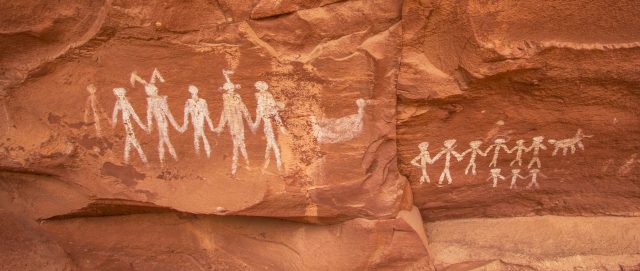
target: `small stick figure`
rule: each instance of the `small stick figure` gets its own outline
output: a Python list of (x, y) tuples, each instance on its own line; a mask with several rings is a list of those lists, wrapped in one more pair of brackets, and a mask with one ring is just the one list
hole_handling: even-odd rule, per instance
[(118, 114), (121, 110), (123, 125), (125, 129), (124, 161), (128, 164), (129, 160), (129, 153), (132, 145), (136, 149), (142, 161), (146, 164), (148, 161), (136, 137), (130, 118), (132, 116), (134, 120), (143, 130), (147, 130), (147, 127), (142, 122), (125, 96), (126, 92), (125, 88), (114, 88), (113, 92), (117, 98), (116, 104), (115, 104), (112, 116), (112, 125), (114, 129), (117, 124)]
[(209, 114), (207, 102), (203, 99), (198, 97), (198, 89), (195, 85), (190, 85), (188, 90), (192, 97), (185, 102), (183, 124), (180, 128), (180, 132), (186, 131), (189, 123), (189, 116), (191, 116), (192, 125), (194, 130), (194, 146), (196, 154), (200, 154), (200, 138), (202, 140), (205, 151), (207, 157), (210, 157), (211, 149), (210, 151), (210, 146), (205, 134), (204, 124), (205, 120), (210, 130), (215, 129)]
[(514, 151), (516, 151), (516, 157), (510, 164), (510, 166), (513, 166), (517, 161), (518, 165), (518, 166), (522, 166), (522, 155), (524, 152), (528, 152), (528, 148), (524, 145), (524, 140), (517, 140), (516, 142), (516, 146), (512, 149), (510, 151), (511, 154)]
[(497, 187), (498, 179), (505, 180), (505, 177), (501, 175), (500, 176), (501, 170), (500, 168), (494, 168), (490, 170), (490, 177), (486, 180), (488, 180), (492, 179), (493, 183), (492, 187)]
[(499, 139), (495, 139), (494, 144), (493, 144), (484, 152), (487, 153), (492, 149), (494, 149), (494, 154), (491, 162), (489, 166), (490, 167), (496, 167), (497, 165), (497, 160), (499, 155), (500, 149), (504, 149), (505, 152), (510, 153), (512, 153), (511, 152), (508, 147), (504, 144), (506, 140), (502, 138), (497, 138)]
[(521, 170), (519, 169), (512, 169), (511, 172), (512, 172), (511, 179), (510, 189), (517, 188), (517, 187), (516, 183), (518, 178), (523, 179), (527, 178), (525, 177), (524, 177), (519, 174)]
[(89, 96), (86, 101), (84, 112), (84, 123), (87, 124), (90, 122), (89, 119), (91, 114), (93, 117), (93, 123), (96, 130), (96, 135), (101, 138), (102, 132), (101, 128), (100, 119), (104, 113), (98, 104), (98, 100), (95, 94), (96, 92), (96, 88), (93, 84), (89, 84), (86, 89), (89, 94)]
[(535, 162), (537, 166), (539, 168), (541, 167), (541, 163), (539, 157), (539, 153), (540, 149), (545, 150), (547, 150), (546, 146), (542, 144), (543, 140), (544, 140), (544, 136), (537, 136), (532, 138), (533, 142), (529, 148), (527, 148), (526, 152), (533, 150), (533, 157), (530, 162), (527, 168), (531, 168)]
[(266, 170), (270, 162), (270, 151), (272, 150), (275, 156), (277, 169), (281, 171), (282, 165), (279, 146), (278, 146), (273, 128), (271, 119), (273, 119), (278, 127), (279, 127), (282, 133), (286, 132), (284, 125), (279, 115), (278, 110), (277, 102), (269, 91), (267, 91), (268, 87), (267, 83), (263, 81), (259, 81), (254, 84), (257, 91), (255, 94), (257, 102), (255, 123), (251, 124), (251, 130), (254, 131), (259, 127), (261, 120), (263, 123), (263, 130), (267, 143), (265, 153), (265, 160), (263, 168)]
[(444, 146), (441, 151), (432, 159), (432, 163), (436, 161), (443, 155), (445, 155), (445, 166), (443, 171), (439, 179), (438, 184), (442, 184), (445, 177), (447, 178), (448, 184), (452, 184), (452, 180), (449, 168), (450, 166), (450, 161), (451, 155), (454, 155), (459, 162), (462, 158), (459, 153), (454, 150), (456, 141), (455, 139), (448, 139), (450, 140), (445, 140), (443, 144)]
[(582, 150), (584, 151), (584, 146), (582, 142), (583, 139), (593, 137), (592, 135), (585, 135), (582, 130), (583, 129), (578, 129), (575, 136), (571, 138), (560, 140), (550, 139), (547, 141), (555, 147), (551, 155), (555, 157), (559, 149), (562, 148), (563, 152), (563, 156), (566, 156), (569, 149), (571, 150), (571, 154), (574, 154), (576, 150), (576, 145)]
[(433, 162), (431, 159), (430, 154), (428, 150), (429, 143), (427, 142), (423, 142), (418, 145), (419, 151), (420, 149), (420, 154), (414, 158), (411, 162), (411, 164), (417, 167), (421, 167), (422, 175), (420, 179), (420, 184), (424, 183), (425, 181), (430, 184), (430, 179), (427, 173), (426, 165), (428, 164), (432, 164)]
[(531, 181), (530, 182), (527, 186), (527, 189), (529, 189), (533, 186), (535, 186), (536, 189), (539, 188), (539, 185), (537, 181), (537, 176), (539, 175), (546, 178), (548, 177), (541, 173), (539, 169), (530, 169), (529, 172), (530, 174), (526, 177), (525, 178), (531, 177)]
[(460, 158), (462, 159), (467, 153), (471, 153), (470, 160), (469, 158), (469, 163), (465, 170), (465, 175), (468, 175), (469, 169), (471, 169), (472, 175), (476, 175), (476, 164), (475, 162), (477, 155), (482, 155), (480, 156), (486, 157), (487, 153), (485, 152), (483, 153), (479, 148), (479, 147), (482, 143), (482, 141), (478, 140), (473, 141), (469, 142), (470, 148), (460, 154)]

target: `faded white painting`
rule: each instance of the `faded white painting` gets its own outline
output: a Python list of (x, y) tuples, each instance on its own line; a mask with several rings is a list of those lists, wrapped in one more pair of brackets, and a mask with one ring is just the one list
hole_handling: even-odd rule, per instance
[(210, 130), (214, 131), (214, 126), (210, 117), (207, 102), (198, 96), (199, 91), (197, 87), (191, 84), (188, 88), (189, 93), (191, 94), (191, 98), (187, 100), (184, 107), (183, 124), (179, 132), (184, 132), (188, 127), (190, 119), (191, 121), (194, 132), (194, 147), (196, 154), (200, 154), (200, 141), (202, 141), (206, 156), (210, 158), (211, 152), (211, 148), (205, 133), (205, 121)]
[(272, 123), (272, 119), (283, 134), (286, 132), (284, 125), (279, 114), (279, 109), (276, 101), (273, 96), (268, 90), (268, 84), (262, 80), (255, 83), (255, 87), (257, 91), (255, 94), (257, 102), (256, 113), (256, 119), (251, 128), (253, 132), (258, 128), (262, 121), (263, 124), (263, 131), (266, 139), (265, 160), (263, 167), (265, 169), (267, 168), (270, 162), (271, 153), (272, 151), (276, 161), (277, 170), (281, 170), (282, 165), (280, 149), (277, 143)]
[(361, 133), (363, 126), (364, 109), (367, 103), (364, 99), (357, 99), (356, 104), (358, 108), (356, 114), (349, 115), (344, 117), (331, 119), (324, 119), (318, 120), (315, 116), (311, 116), (310, 120), (312, 127), (313, 135), (319, 143), (338, 143), (347, 141), (352, 139)]
[(142, 122), (125, 96), (126, 92), (125, 88), (114, 88), (113, 92), (117, 99), (116, 103), (113, 110), (112, 119), (112, 125), (114, 129), (117, 124), (119, 112), (121, 114), (123, 125), (125, 129), (125, 135), (124, 158), (125, 163), (129, 163), (129, 153), (132, 147), (137, 151), (142, 162), (147, 163), (148, 161), (137, 139), (131, 122), (131, 117), (142, 129), (147, 130), (147, 127)]

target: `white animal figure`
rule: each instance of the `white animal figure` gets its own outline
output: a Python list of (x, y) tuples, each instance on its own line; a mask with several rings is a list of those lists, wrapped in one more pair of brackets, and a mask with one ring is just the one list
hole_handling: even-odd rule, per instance
[(361, 133), (363, 126), (364, 109), (367, 103), (364, 99), (356, 99), (356, 105), (358, 106), (358, 110), (356, 114), (351, 115), (335, 119), (327, 119), (319, 120), (314, 116), (309, 117), (312, 126), (313, 134), (319, 143), (337, 143), (347, 141), (352, 139)]
[(502, 138), (497, 138), (499, 139), (495, 139), (494, 143), (490, 147), (485, 150), (485, 153), (488, 153), (493, 148), (494, 152), (492, 160), (490, 164), (489, 163), (489, 167), (495, 167), (497, 166), (497, 162), (500, 150), (503, 149), (506, 153), (511, 153), (511, 150), (504, 144), (506, 140)]
[(148, 129), (147, 132), (150, 133), (153, 129), (153, 122), (154, 118), (158, 127), (159, 137), (158, 149), (161, 165), (164, 166), (164, 159), (165, 145), (174, 160), (177, 160), (177, 155), (174, 148), (169, 139), (168, 126), (169, 122), (176, 130), (180, 131), (181, 127), (178, 125), (169, 109), (167, 101), (167, 96), (158, 96), (158, 89), (155, 84), (157, 78), (161, 82), (165, 81), (157, 69), (154, 69), (149, 82), (142, 80), (134, 71), (131, 75), (131, 82), (132, 86), (135, 86), (135, 82), (137, 81), (143, 84), (147, 95), (147, 125)]
[(432, 163), (436, 161), (443, 155), (445, 155), (445, 166), (443, 171), (439, 179), (438, 184), (442, 184), (445, 177), (447, 178), (448, 184), (452, 184), (452, 180), (449, 168), (450, 168), (450, 161), (451, 155), (454, 155), (459, 162), (462, 158), (459, 153), (454, 150), (456, 141), (455, 139), (449, 139), (444, 141), (442, 150), (432, 159)]
[(102, 136), (101, 124), (100, 122), (102, 117), (104, 113), (98, 104), (98, 100), (95, 94), (96, 92), (96, 88), (93, 84), (89, 84), (86, 89), (88, 91), (89, 95), (86, 101), (84, 112), (84, 122), (85, 124), (90, 122), (90, 117), (92, 114), (93, 119), (92, 119), (94, 127), (95, 127), (97, 136), (100, 137)]
[(191, 120), (194, 131), (194, 147), (196, 154), (200, 154), (200, 140), (202, 140), (206, 156), (210, 158), (211, 149), (207, 138), (205, 134), (205, 127), (204, 129), (205, 120), (210, 130), (214, 130), (214, 126), (209, 113), (207, 102), (203, 99), (198, 97), (198, 88), (191, 84), (188, 89), (189, 93), (193, 96), (185, 102), (184, 111), (183, 124), (179, 132), (183, 132), (187, 129), (189, 122), (189, 115)]
[(465, 170), (465, 175), (468, 175), (469, 170), (471, 169), (472, 175), (476, 175), (476, 165), (475, 161), (478, 154), (484, 157), (488, 154), (485, 152), (483, 153), (479, 148), (479, 147), (482, 143), (482, 141), (478, 140), (476, 140), (474, 141), (469, 142), (470, 149), (467, 150), (461, 153), (460, 156), (462, 158), (468, 153), (470, 153), (470, 156), (469, 163)]
[(517, 161), (518, 165), (518, 166), (522, 166), (522, 155), (524, 152), (528, 152), (528, 148), (524, 145), (524, 140), (517, 140), (516, 142), (516, 146), (510, 150), (510, 153), (516, 151), (516, 157), (510, 164), (510, 166), (513, 166)]
[(511, 179), (510, 189), (517, 188), (517, 180), (518, 178), (523, 179), (527, 178), (525, 177), (524, 177), (519, 174), (521, 170), (519, 169), (512, 169), (511, 172), (512, 172)]
[(430, 156), (430, 154), (428, 150), (429, 143), (427, 142), (423, 142), (418, 145), (419, 151), (420, 149), (420, 154), (414, 158), (411, 162), (411, 164), (417, 167), (421, 167), (422, 175), (420, 179), (420, 184), (424, 183), (425, 182), (430, 183), (430, 179), (428, 175), (426, 167), (427, 163), (432, 164), (433, 162)]
[(129, 153), (132, 146), (136, 149), (142, 161), (146, 164), (148, 161), (136, 137), (131, 121), (131, 117), (143, 130), (147, 130), (147, 127), (142, 122), (125, 96), (126, 92), (125, 88), (114, 88), (113, 92), (117, 98), (117, 100), (113, 110), (112, 119), (112, 125), (114, 129), (117, 124), (118, 114), (121, 110), (123, 125), (125, 130), (124, 162), (128, 164), (129, 160)]
[(576, 150), (576, 145), (582, 150), (584, 150), (584, 146), (582, 142), (583, 139), (593, 137), (592, 135), (585, 135), (582, 130), (583, 129), (578, 129), (575, 136), (571, 138), (560, 140), (551, 139), (547, 141), (555, 147), (552, 153), (552, 156), (555, 156), (561, 147), (563, 151), (563, 156), (566, 156), (569, 149), (571, 150), (571, 154), (574, 154)]
[(530, 182), (527, 186), (527, 189), (529, 189), (533, 186), (535, 186), (535, 188), (539, 188), (539, 185), (537, 181), (537, 176), (539, 175), (546, 178), (546, 177), (548, 177), (541, 173), (539, 169), (530, 169), (529, 172), (530, 174), (526, 177), (525, 178), (531, 177), (531, 181)]
[(256, 117), (255, 123), (252, 124), (252, 131), (255, 131), (259, 127), (261, 120), (263, 123), (263, 130), (267, 143), (265, 153), (265, 160), (263, 168), (266, 169), (270, 162), (270, 151), (273, 151), (275, 157), (278, 170), (281, 170), (282, 165), (279, 146), (278, 146), (273, 128), (271, 119), (273, 119), (278, 127), (279, 127), (282, 133), (287, 133), (278, 112), (279, 109), (276, 101), (270, 92), (268, 90), (268, 84), (262, 80), (255, 83), (255, 87), (257, 91), (255, 94), (257, 102)]
[(538, 168), (542, 167), (541, 166), (541, 163), (539, 157), (539, 153), (540, 149), (545, 150), (547, 149), (545, 145), (542, 144), (544, 137), (542, 136), (537, 136), (532, 138), (533, 142), (529, 148), (527, 148), (526, 152), (533, 150), (533, 157), (528, 165), (528, 169), (532, 167), (535, 162)]
[(246, 121), (248, 125), (252, 125), (253, 122), (246, 106), (243, 102), (241, 96), (235, 92), (235, 89), (240, 87), (240, 85), (233, 84), (230, 80), (229, 76), (233, 72), (226, 70), (222, 70), (226, 80), (223, 86), (225, 92), (223, 95), (223, 110), (222, 110), (218, 126), (215, 131), (219, 133), (224, 129), (226, 125), (229, 125), (229, 130), (232, 138), (233, 146), (232, 167), (231, 172), (232, 176), (236, 176), (237, 168), (238, 153), (240, 152), (245, 161), (246, 165), (249, 166), (249, 162), (245, 144), (244, 129), (244, 121)]
[(486, 180), (492, 180), (493, 182), (492, 188), (493, 187), (497, 187), (497, 182), (498, 184), (499, 179), (504, 180), (505, 180), (505, 177), (500, 174), (501, 173), (501, 169), (499, 168), (494, 168), (490, 170), (490, 177)]

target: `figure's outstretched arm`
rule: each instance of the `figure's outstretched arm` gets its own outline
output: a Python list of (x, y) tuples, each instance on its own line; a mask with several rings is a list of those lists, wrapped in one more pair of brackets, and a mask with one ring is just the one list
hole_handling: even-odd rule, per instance
[(185, 104), (184, 108), (183, 121), (183, 125), (180, 127), (179, 132), (183, 133), (187, 128), (189, 123), (189, 119), (188, 118), (190, 113), (189, 102), (188, 100)]
[(539, 145), (542, 150), (547, 150), (547, 147), (545, 145), (541, 144)]
[(219, 126), (211, 131), (218, 133), (222, 132), (225, 126), (226, 126), (227, 120), (226, 111), (224, 107), (223, 108), (223, 109), (220, 114), (221, 114), (220, 117), (218, 125)]
[(446, 153), (446, 150), (442, 150), (442, 151), (434, 156), (431, 161), (433, 163), (439, 159), (442, 155)]
[(240, 108), (243, 116), (245, 120), (249, 125), (253, 124), (253, 121), (246, 106), (242, 101), (240, 104)]
[(210, 113), (208, 109), (208, 104), (203, 99), (203, 110), (205, 119), (210, 130), (214, 131), (214, 126), (212, 121), (210, 117)]
[(470, 149), (468, 149), (459, 154), (460, 157), (463, 158), (464, 158), (464, 156), (472, 151), (471, 147)]
[(421, 167), (422, 166), (419, 162), (418, 164), (418, 160), (422, 159), (421, 158), (421, 155), (419, 155), (415, 157), (411, 162), (411, 164), (417, 167)]
[(125, 110), (128, 110), (131, 115), (136, 123), (144, 130), (145, 130), (148, 132), (150, 132), (150, 128), (144, 125), (139, 117), (136, 113), (131, 105), (128, 105), (128, 108)]
[(461, 161), (463, 158), (463, 156), (457, 152), (452, 150), (451, 153), (455, 156), (457, 161)]
[(485, 155), (496, 146), (494, 145), (492, 145), (488, 147), (485, 151)]
[(517, 148), (517, 146), (512, 150), (511, 150), (505, 145), (502, 146), (502, 148), (506, 151), (504, 152), (510, 153)]
[(112, 117), (112, 127), (115, 127), (117, 124), (117, 120), (118, 114), (121, 109), (120, 103), (118, 102), (116, 102), (116, 103), (113, 110)]
[(501, 175), (500, 175), (497, 177), (503, 180), (505, 180), (505, 177)]
[(262, 117), (264, 113), (264, 105), (260, 102), (260, 98), (258, 94), (256, 94), (256, 99), (258, 102), (257, 106), (256, 107), (256, 117), (255, 122), (251, 123), (250, 121), (250, 125), (251, 131), (255, 133), (256, 130), (259, 126), (262, 119)]
[(166, 95), (163, 100), (163, 104), (164, 106), (162, 108), (170, 123), (176, 130), (181, 131), (181, 126), (179, 125), (178, 124), (171, 112), (168, 106), (167, 99)]
[(152, 115), (153, 114), (152, 109), (152, 103), (148, 101), (147, 114), (147, 133), (149, 133), (153, 130), (153, 126)]
[(481, 152), (483, 151), (478, 148), (477, 151), (478, 154), (484, 157), (488, 156), (487, 155), (487, 152)]

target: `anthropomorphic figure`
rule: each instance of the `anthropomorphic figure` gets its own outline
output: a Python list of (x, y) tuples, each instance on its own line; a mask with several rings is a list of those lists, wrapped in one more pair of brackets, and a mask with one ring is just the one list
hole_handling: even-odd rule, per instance
[(90, 123), (90, 119), (92, 115), (92, 121), (96, 131), (96, 136), (101, 137), (102, 136), (101, 123), (101, 117), (105, 116), (102, 109), (99, 105), (98, 100), (95, 94), (96, 92), (96, 88), (93, 84), (89, 84), (86, 89), (89, 94), (89, 96), (86, 101), (84, 112), (84, 124)]
[(475, 162), (477, 155), (486, 156), (487, 154), (486, 152), (482, 152), (479, 148), (482, 143), (482, 141), (478, 140), (473, 141), (469, 142), (470, 149), (466, 150), (460, 154), (461, 159), (463, 157), (468, 153), (470, 153), (470, 156), (469, 163), (465, 170), (465, 175), (468, 175), (469, 170), (471, 169), (472, 175), (476, 175), (476, 164)]
[(112, 126), (115, 128), (118, 119), (118, 115), (121, 111), (123, 125), (125, 129), (124, 161), (128, 164), (129, 160), (129, 153), (132, 146), (136, 149), (142, 162), (148, 163), (147, 158), (142, 149), (137, 139), (131, 122), (131, 117), (143, 130), (147, 130), (147, 127), (142, 122), (125, 96), (126, 92), (125, 88), (114, 88), (113, 92), (117, 98), (117, 100), (113, 110), (112, 119)]
[(563, 152), (563, 156), (566, 156), (569, 149), (571, 150), (571, 154), (574, 154), (576, 150), (576, 145), (582, 150), (584, 150), (584, 146), (582, 142), (583, 139), (592, 137), (592, 135), (585, 135), (582, 130), (583, 129), (578, 129), (575, 136), (571, 138), (560, 140), (551, 139), (547, 141), (555, 147), (551, 155), (555, 157), (559, 149), (562, 148)]
[(491, 162), (488, 167), (495, 167), (497, 166), (497, 162), (500, 150), (503, 149), (506, 153), (511, 153), (511, 150), (504, 144), (506, 140), (502, 138), (497, 138), (491, 146), (485, 150), (485, 153), (489, 153), (489, 152), (492, 148), (494, 151), (493, 157)]
[(497, 187), (497, 184), (499, 180), (505, 180), (505, 177), (500, 174), (501, 173), (501, 169), (499, 168), (492, 168), (490, 171), (490, 177), (486, 180), (492, 180), (493, 183), (492, 187)]
[(158, 89), (155, 83), (157, 78), (161, 82), (165, 81), (157, 69), (154, 70), (148, 83), (140, 78), (135, 72), (132, 73), (131, 80), (132, 86), (137, 81), (143, 84), (147, 96), (147, 120), (148, 134), (153, 130), (153, 121), (154, 119), (158, 127), (159, 139), (158, 148), (159, 158), (162, 166), (164, 166), (164, 161), (165, 145), (173, 158), (177, 161), (177, 155), (173, 146), (169, 139), (168, 124), (170, 123), (176, 130), (180, 131), (181, 127), (177, 123), (168, 107), (167, 96), (162, 96), (158, 95)]
[(433, 162), (437, 161), (441, 156), (445, 155), (445, 166), (443, 171), (439, 179), (438, 184), (442, 184), (443, 181), (446, 177), (448, 184), (452, 184), (452, 180), (450, 172), (450, 159), (453, 154), (459, 162), (462, 158), (459, 153), (454, 150), (456, 141), (455, 139), (448, 139), (450, 140), (445, 140), (443, 144), (444, 146), (440, 152), (432, 159), (432, 163)]
[(528, 151), (528, 149), (524, 144), (524, 140), (517, 140), (516, 142), (516, 146), (511, 149), (510, 152), (516, 152), (516, 157), (510, 164), (510, 166), (512, 166), (516, 163), (518, 163), (518, 166), (522, 166), (522, 154)]
[(519, 174), (521, 170), (519, 169), (512, 169), (511, 172), (512, 172), (511, 179), (510, 189), (517, 188), (517, 178), (524, 179), (526, 178), (524, 177)]
[(411, 162), (411, 164), (417, 167), (421, 168), (422, 175), (420, 179), (420, 184), (424, 183), (425, 182), (430, 183), (430, 179), (427, 172), (427, 164), (432, 164), (433, 162), (431, 159), (430, 154), (428, 150), (429, 143), (427, 142), (423, 142), (418, 145), (419, 151), (420, 149), (420, 154), (414, 158)]
[(238, 153), (240, 153), (244, 159), (247, 166), (249, 166), (249, 162), (245, 144), (244, 127), (246, 121), (247, 125), (252, 125), (253, 122), (246, 106), (243, 102), (241, 96), (234, 91), (241, 86), (232, 83), (229, 76), (233, 72), (226, 70), (222, 70), (226, 80), (223, 86), (224, 93), (223, 96), (223, 110), (222, 110), (218, 126), (215, 130), (220, 133), (228, 124), (230, 133), (232, 138), (233, 146), (232, 167), (231, 172), (232, 176), (236, 176), (237, 168)]
[(358, 108), (356, 114), (353, 114), (338, 118), (332, 119), (323, 119), (319, 120), (314, 116), (309, 117), (312, 128), (312, 132), (314, 136), (319, 143), (338, 143), (347, 141), (352, 139), (361, 133), (364, 122), (364, 112), (366, 106), (369, 102), (361, 98), (356, 100), (356, 104)]
[(527, 186), (527, 189), (529, 189), (533, 187), (537, 188), (535, 189), (539, 188), (539, 183), (538, 185), (537, 179), (538, 175), (539, 175), (546, 178), (546, 177), (548, 177), (541, 173), (539, 169), (530, 169), (529, 171), (529, 175), (526, 177), (524, 178), (529, 178), (530, 176), (531, 180), (530, 182)]
[(263, 168), (266, 169), (270, 162), (270, 151), (273, 151), (275, 157), (277, 169), (281, 171), (282, 165), (279, 147), (277, 143), (272, 123), (272, 119), (279, 128), (282, 133), (286, 132), (284, 125), (279, 115), (277, 103), (272, 94), (268, 90), (268, 84), (262, 80), (255, 83), (255, 87), (257, 91), (255, 94), (257, 102), (256, 115), (255, 123), (252, 124), (252, 131), (255, 131), (259, 126), (261, 121), (263, 124), (263, 131), (265, 135), (266, 141), (265, 160)]
[(532, 167), (535, 162), (538, 168), (542, 167), (541, 166), (541, 163), (539, 157), (539, 155), (540, 149), (545, 150), (547, 149), (545, 145), (542, 144), (544, 137), (542, 136), (537, 136), (532, 138), (533, 142), (529, 148), (527, 148), (526, 152), (533, 150), (533, 156), (529, 164), (528, 163), (528, 168)]
[(186, 101), (184, 108), (184, 113), (183, 124), (180, 131), (183, 132), (187, 129), (189, 122), (189, 115), (191, 120), (194, 131), (194, 146), (196, 154), (200, 154), (200, 140), (202, 140), (206, 156), (210, 158), (211, 151), (209, 143), (205, 133), (205, 127), (204, 129), (205, 120), (210, 130), (214, 131), (214, 126), (209, 113), (207, 102), (198, 96), (199, 89), (194, 85), (190, 85), (188, 90), (192, 97)]

